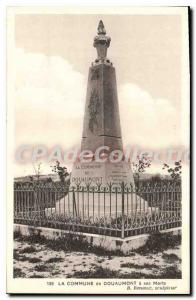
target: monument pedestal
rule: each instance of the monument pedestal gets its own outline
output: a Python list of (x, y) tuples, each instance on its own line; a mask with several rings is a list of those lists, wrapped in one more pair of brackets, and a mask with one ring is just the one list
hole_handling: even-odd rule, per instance
[(87, 185), (96, 186), (101, 185), (106, 188), (109, 184), (119, 187), (123, 182), (129, 185), (133, 183), (134, 181), (130, 165), (126, 162), (122, 161), (122, 162), (113, 163), (107, 162), (97, 162), (94, 161), (86, 163), (75, 163), (71, 175), (71, 186), (78, 185), (84, 186)]
[[(134, 192), (134, 186), (131, 186), (133, 179), (129, 164), (125, 162), (112, 163), (106, 162), (94, 162), (82, 163), (75, 163), (71, 176), (71, 181), (69, 195), (56, 204), (56, 213), (65, 210), (67, 214), (74, 217), (78, 217), (84, 220), (89, 220), (94, 221), (101, 218), (106, 221), (122, 217), (123, 211), (125, 216), (129, 216), (130, 218), (134, 218), (138, 215), (146, 215), (148, 212), (148, 202)], [(121, 186), (124, 182), (125, 189)]]
[[(122, 191), (114, 188), (115, 189), (110, 190), (106, 188), (105, 189), (101, 187), (99, 188), (92, 187), (88, 189), (82, 188), (80, 190), (70, 191), (68, 195), (58, 201), (57, 200), (55, 212), (59, 215), (66, 215), (75, 219), (88, 220), (94, 221), (97, 219), (103, 218), (104, 221), (108, 220), (108, 221), (116, 219), (122, 216), (124, 210), (124, 216), (128, 216), (128, 217), (133, 219), (137, 217), (145, 216), (149, 213), (149, 209), (148, 204), (144, 199), (135, 193), (131, 193), (122, 195)], [(123, 203), (123, 197), (124, 197), (124, 206)]]

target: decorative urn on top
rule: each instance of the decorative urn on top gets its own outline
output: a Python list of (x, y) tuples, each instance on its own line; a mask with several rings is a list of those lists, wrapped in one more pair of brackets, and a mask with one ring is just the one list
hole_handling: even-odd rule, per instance
[(107, 55), (107, 48), (109, 47), (111, 39), (109, 36), (106, 36), (106, 31), (103, 23), (101, 19), (98, 26), (98, 35), (94, 37), (94, 42), (93, 46), (97, 49), (97, 57), (98, 55), (96, 62), (102, 61), (100, 62), (102, 62), (106, 59)]

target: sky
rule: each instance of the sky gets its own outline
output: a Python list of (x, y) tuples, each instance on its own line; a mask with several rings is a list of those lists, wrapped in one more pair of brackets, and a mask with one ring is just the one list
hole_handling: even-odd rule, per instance
[[(154, 151), (171, 148), (187, 148), (186, 139), (183, 134), (181, 119), (182, 104), (181, 93), (182, 71), (182, 46), (181, 15), (58, 15), (52, 14), (38, 15), (22, 14), (15, 17), (15, 55), (16, 59), (15, 104), (15, 151), (23, 145), (44, 145), (50, 149), (55, 146), (59, 146), (66, 151), (80, 146), (89, 67), (96, 57), (96, 50), (93, 46), (93, 39), (96, 34), (99, 20), (103, 20), (107, 33), (111, 38), (111, 43), (108, 52), (108, 57), (113, 63), (116, 69), (118, 95), (123, 142), (125, 148), (129, 146), (150, 149)], [(15, 177), (34, 173), (32, 165), (15, 164)], [(158, 173), (160, 166), (153, 166), (150, 171)], [(42, 172), (49, 172), (50, 168), (46, 164)]]

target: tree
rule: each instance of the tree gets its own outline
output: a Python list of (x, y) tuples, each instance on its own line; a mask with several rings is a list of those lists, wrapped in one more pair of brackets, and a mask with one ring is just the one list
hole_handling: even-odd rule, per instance
[(163, 169), (167, 170), (168, 173), (173, 180), (176, 181), (181, 179), (182, 170), (181, 159), (180, 161), (176, 161), (174, 164), (174, 167), (172, 167), (165, 163), (164, 162), (163, 167), (162, 169), (165, 170)]
[(41, 173), (41, 166), (42, 162), (39, 162), (36, 167), (33, 163), (33, 166), (36, 176), (37, 181), (39, 182)]
[(152, 159), (149, 155), (148, 153), (143, 153), (137, 156), (137, 160), (136, 161), (132, 163), (134, 176), (136, 177), (139, 182), (140, 176), (140, 174), (144, 173), (146, 169), (150, 167), (151, 165)]
[(58, 176), (61, 182), (65, 182), (66, 177), (69, 176), (69, 172), (68, 174), (67, 169), (68, 168), (60, 166), (60, 162), (58, 161), (55, 162), (57, 163), (53, 166), (50, 167), (52, 167), (52, 171), (55, 172)]

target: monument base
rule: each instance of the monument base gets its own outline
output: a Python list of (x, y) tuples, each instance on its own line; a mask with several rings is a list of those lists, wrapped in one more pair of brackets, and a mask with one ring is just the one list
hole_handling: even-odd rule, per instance
[(141, 197), (134, 193), (130, 194), (128, 199), (125, 193), (124, 200), (124, 204), (123, 206), (122, 193), (115, 192), (109, 193), (103, 190), (98, 192), (90, 191), (92, 192), (81, 191), (71, 192), (66, 196), (58, 201), (57, 200), (55, 211), (56, 215), (66, 215), (75, 217), (83, 219), (93, 218), (94, 219), (102, 217), (106, 219), (114, 219), (122, 216), (124, 210), (124, 215), (131, 217), (148, 215), (151, 211), (151, 209), (146, 201)]
[[(128, 216), (145, 215), (148, 211), (148, 202), (134, 192), (134, 181), (130, 165), (126, 162), (111, 163), (107, 162), (97, 162), (93, 161), (88, 163), (75, 163), (71, 176), (71, 183), (68, 195), (61, 199), (56, 204), (56, 213), (60, 214), (65, 212), (67, 215), (82, 218), (82, 219), (93, 218), (93, 219), (102, 217), (107, 218), (116, 218), (121, 217), (123, 213)], [(123, 181), (125, 189), (121, 186)], [(126, 189), (127, 186), (130, 189)]]
[(123, 182), (129, 185), (131, 184), (134, 188), (134, 180), (130, 164), (124, 161), (115, 163), (105, 162), (97, 162), (93, 161), (87, 163), (83, 162), (79, 162), (74, 164), (73, 169), (71, 175), (71, 186), (75, 186), (79, 185), (83, 186), (87, 185), (96, 186), (100, 185), (103, 186), (108, 186), (110, 183), (113, 186), (119, 186)]

